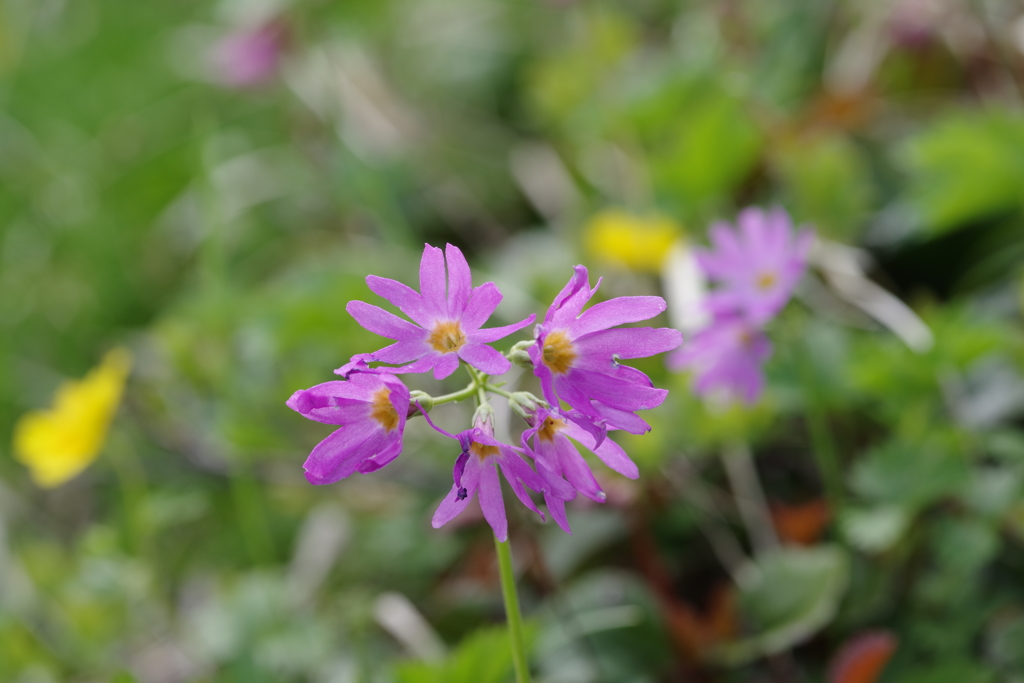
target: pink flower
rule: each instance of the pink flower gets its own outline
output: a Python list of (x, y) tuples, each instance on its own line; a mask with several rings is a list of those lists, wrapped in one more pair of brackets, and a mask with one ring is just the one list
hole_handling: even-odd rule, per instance
[[(357, 365), (375, 361), (391, 364), (412, 363), (403, 367), (382, 369), (391, 373), (423, 372), (433, 369), (435, 379), (442, 379), (455, 372), (461, 359), (488, 375), (498, 375), (509, 371), (511, 364), (501, 353), (487, 345), (531, 324), (536, 318), (533, 314), (521, 322), (497, 328), (480, 329), (501, 301), (503, 296), (491, 281), (473, 289), (469, 266), (460, 249), (449, 244), (443, 256), (441, 249), (426, 244), (420, 266), (420, 293), (395, 280), (370, 275), (365, 279), (371, 290), (394, 304), (416, 324), (411, 323), (380, 308), (360, 301), (350, 301), (345, 308), (364, 328), (398, 342), (372, 353), (358, 355), (335, 373), (346, 375)], [(446, 259), (447, 263), (447, 298), (446, 293)]]
[[(540, 409), (532, 417), (532, 427), (522, 435), (523, 445), (536, 462), (538, 472), (545, 483), (544, 496), (548, 509), (555, 520), (564, 531), (571, 533), (566, 516), (564, 501), (573, 499), (577, 491), (587, 497), (599, 503), (605, 502), (606, 496), (573, 441), (579, 443), (595, 454), (606, 465), (615, 471), (631, 479), (638, 479), (639, 473), (638, 468), (621, 447), (611, 440), (606, 438), (599, 440), (592, 433), (565, 419), (561, 413)], [(574, 490), (569, 497), (559, 483), (563, 477)], [(531, 437), (533, 441), (532, 449), (526, 445)]]
[(551, 406), (558, 406), (561, 398), (574, 409), (573, 415), (565, 414), (578, 423), (589, 421), (599, 426), (606, 425), (639, 434), (649, 431), (650, 426), (634, 412), (638, 410), (653, 408), (663, 403), (668, 390), (654, 388), (650, 379), (638, 370), (621, 364), (619, 360), (644, 357), (675, 349), (682, 341), (681, 332), (667, 328), (609, 328), (652, 318), (666, 309), (663, 298), (652, 296), (621, 297), (597, 304), (581, 314), (583, 307), (598, 289), (590, 289), (587, 268), (576, 265), (574, 276), (554, 300), (543, 321), (535, 330), (536, 343), (528, 349), (535, 373), (540, 380), (545, 398)]
[(262, 25), (246, 28), (227, 35), (215, 46), (212, 61), (219, 80), (230, 87), (249, 87), (262, 84), (274, 77), (279, 66), (284, 40), (284, 30), (279, 22), (270, 22)]
[(312, 484), (328, 484), (336, 482), (357, 472), (366, 473), (382, 468), (398, 456), (402, 447), (402, 438), (409, 408), (410, 395), (403, 382), (388, 374), (356, 373), (346, 381), (331, 381), (295, 392), (287, 402), (288, 406), (311, 420), (342, 426), (315, 447), (304, 464), (305, 476)]
[(769, 212), (756, 208), (747, 208), (738, 215), (739, 230), (734, 230), (728, 223), (720, 222), (713, 225), (709, 234), (716, 251), (697, 250), (698, 261), (708, 277), (721, 283), (724, 287), (708, 295), (708, 304), (716, 315), (738, 313), (756, 325), (764, 324), (779, 312), (788, 301), (796, 284), (804, 273), (808, 253), (814, 238), (813, 231), (804, 229), (794, 235), (791, 219), (784, 210), (777, 208)]
[[(494, 438), (492, 425), (486, 420), (476, 420), (473, 428), (454, 435), (436, 427), (425, 411), (424, 416), (433, 428), (460, 443), (461, 452), (456, 461), (453, 473), (454, 483), (449, 493), (436, 510), (431, 525), (438, 529), (463, 511), (475, 495), (479, 494), (479, 503), (485, 519), (492, 528), (495, 535), (502, 542), (507, 541), (507, 522), (498, 471), (502, 473), (517, 497), (526, 507), (545, 518), (527, 493), (526, 488), (539, 492), (556, 483), (546, 484), (522, 458), (520, 449), (501, 443)], [(559, 492), (567, 495), (568, 485), (562, 482)]]
[(764, 383), (762, 364), (770, 355), (772, 350), (771, 343), (759, 329), (740, 317), (734, 316), (717, 317), (710, 326), (700, 331), (681, 348), (669, 356), (667, 363), (670, 368), (675, 370), (686, 369), (694, 372), (696, 379), (694, 390), (704, 396), (722, 392), (730, 399), (739, 398), (750, 404), (756, 402), (762, 392)]

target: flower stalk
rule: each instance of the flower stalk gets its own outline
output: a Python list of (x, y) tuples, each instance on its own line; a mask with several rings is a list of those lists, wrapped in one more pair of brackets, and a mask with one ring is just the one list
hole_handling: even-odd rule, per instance
[(503, 597), (508, 625), (516, 679), (516, 683), (530, 683), (531, 680), (526, 652), (523, 624), (513, 569), (510, 545), (508, 541), (502, 542), (495, 537), (495, 544)]

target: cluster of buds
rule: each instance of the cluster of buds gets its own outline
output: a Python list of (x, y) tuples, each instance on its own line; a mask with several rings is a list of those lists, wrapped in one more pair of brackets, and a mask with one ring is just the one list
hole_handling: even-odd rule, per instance
[[(420, 292), (399, 282), (371, 275), (366, 278), (370, 289), (397, 307), (409, 321), (362, 301), (350, 301), (346, 309), (364, 328), (396, 342), (377, 351), (355, 356), (335, 373), (343, 378), (294, 393), (287, 405), (309, 419), (341, 426), (314, 448), (304, 466), (307, 479), (314, 484), (330, 484), (356, 473), (370, 473), (388, 464), (400, 454), (406, 419), (422, 414), (434, 429), (458, 442), (460, 451), (454, 462), (452, 487), (432, 518), (435, 529), (454, 518), (477, 496), (484, 516), (500, 541), (508, 537), (499, 470), (523, 505), (545, 519), (528, 491), (542, 495), (549, 513), (566, 532), (570, 532), (564, 504), (579, 494), (601, 503), (606, 497), (576, 445), (583, 445), (615, 472), (637, 479), (638, 468), (607, 433), (618, 429), (640, 435), (651, 428), (636, 412), (656, 407), (666, 399), (667, 390), (655, 388), (646, 375), (620, 361), (672, 351), (683, 342), (678, 330), (619, 326), (649, 319), (665, 310), (665, 301), (655, 296), (618, 297), (584, 309), (601, 284), (591, 288), (587, 269), (579, 265), (534, 331), (534, 339), (518, 342), (504, 355), (489, 345), (535, 322), (535, 315), (505, 327), (482, 328), (503, 298), (494, 282), (473, 287), (470, 267), (459, 249), (449, 244), (445, 251), (426, 244), (420, 266)], [(438, 397), (408, 389), (398, 376), (431, 371), (436, 379), (447, 378), (465, 362), (472, 381), (464, 390)], [(478, 401), (471, 428), (453, 435), (435, 426), (427, 413), (437, 405), (462, 400)], [(489, 402), (492, 393), (506, 397), (512, 411), (526, 422), (518, 447), (495, 439), (492, 409)], [(540, 383), (543, 399), (526, 392), (507, 392), (491, 379), (510, 371), (513, 362), (533, 371)]]

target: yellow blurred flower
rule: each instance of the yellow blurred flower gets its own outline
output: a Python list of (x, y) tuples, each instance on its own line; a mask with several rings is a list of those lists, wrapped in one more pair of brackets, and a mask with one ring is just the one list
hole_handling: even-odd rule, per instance
[(611, 209), (596, 214), (585, 227), (585, 245), (589, 253), (601, 260), (637, 271), (659, 272), (670, 249), (682, 233), (681, 227), (672, 219), (662, 216), (637, 216), (618, 209)]
[(118, 408), (126, 379), (132, 364), (131, 354), (125, 349), (117, 348), (108, 352), (99, 366), (91, 370), (84, 379), (66, 381), (57, 391), (52, 409), (32, 411), (23, 415), (15, 425), (13, 443), (15, 457), (29, 468), (32, 479), (39, 487), (54, 488), (76, 476), (96, 458), (106, 438), (110, 424)]

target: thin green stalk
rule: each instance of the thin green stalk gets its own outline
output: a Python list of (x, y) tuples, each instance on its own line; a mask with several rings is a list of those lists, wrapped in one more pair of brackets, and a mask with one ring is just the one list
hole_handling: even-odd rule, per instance
[(462, 390), (437, 397), (432, 397), (431, 404), (436, 405), (464, 400), (473, 397), (477, 390), (477, 386), (475, 382), (473, 382)]
[(819, 407), (820, 402), (814, 369), (807, 358), (797, 359), (800, 370), (803, 387), (807, 422), (812, 448), (822, 480), (834, 514), (838, 515), (843, 508), (844, 498), (841, 467), (836, 443), (827, 422), (827, 417)]
[(484, 387), (487, 391), (502, 396), (506, 398), (512, 398), (512, 393), (499, 388), (493, 385), (488, 384)]
[(530, 683), (530, 677), (523, 630), (523, 624), (512, 565), (510, 542), (501, 542), (495, 536), (495, 544), (498, 560), (501, 583), (511, 644), (516, 679), (516, 683)]

